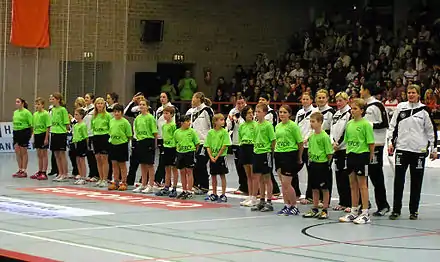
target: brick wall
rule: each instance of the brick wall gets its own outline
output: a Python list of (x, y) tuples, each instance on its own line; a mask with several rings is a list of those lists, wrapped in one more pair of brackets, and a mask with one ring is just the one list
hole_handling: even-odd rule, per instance
[[(38, 51), (14, 47), (9, 44), (11, 1), (0, 1), (0, 76), (1, 120), (10, 120), (15, 97), (20, 96), (32, 101), (36, 96), (47, 97), (50, 93), (65, 85), (68, 90), (64, 90), (71, 102), (78, 95), (88, 91), (95, 91), (99, 96), (110, 90), (119, 92), (124, 102), (134, 92), (134, 75), (135, 71), (155, 72), (157, 62), (171, 62), (173, 53), (180, 52), (185, 53), (185, 62), (195, 63), (194, 73), (202, 90), (209, 94), (213, 88), (203, 84), (203, 67), (210, 67), (215, 78), (222, 75), (229, 78), (237, 64), (251, 64), (258, 52), (265, 52), (275, 58), (286, 50), (288, 39), (292, 32), (308, 25), (311, 2), (306, 3), (292, 0), (267, 1), (263, 0), (231, 0), (213, 1), (191, 0), (89, 0), (52, 0), (50, 14), (51, 48)], [(165, 21), (164, 42), (147, 45), (140, 43), (140, 19), (159, 19)], [(84, 52), (92, 52), (94, 57), (84, 58)], [(65, 59), (81, 63), (66, 64), (61, 62)], [(95, 64), (100, 65), (97, 71), (93, 69)]]

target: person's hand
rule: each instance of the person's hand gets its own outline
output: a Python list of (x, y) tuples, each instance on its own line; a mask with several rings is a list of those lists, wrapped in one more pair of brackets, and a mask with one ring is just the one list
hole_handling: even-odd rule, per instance
[(300, 157), (297, 162), (299, 165), (303, 164), (302, 157)]
[(339, 149), (339, 145), (336, 141), (335, 143), (334, 141), (333, 146), (334, 151), (337, 151)]
[(48, 145), (49, 143), (48, 138), (45, 138), (44, 143), (44, 145)]
[(215, 163), (217, 159), (212, 157), (210, 157), (211, 162)]
[(393, 155), (394, 153), (394, 147), (391, 143), (388, 147), (388, 153), (389, 155)]
[(431, 152), (430, 157), (431, 160), (433, 161), (437, 159), (438, 159), (438, 153), (436, 152)]
[(370, 158), (370, 163), (372, 163), (374, 159), (374, 152), (370, 152), (370, 156), (369, 160)]

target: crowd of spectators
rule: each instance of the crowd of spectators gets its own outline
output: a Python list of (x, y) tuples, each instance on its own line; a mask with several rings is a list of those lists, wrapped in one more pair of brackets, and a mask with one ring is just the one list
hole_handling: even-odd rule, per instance
[[(423, 92), (422, 97), (425, 103), (435, 112), (440, 101), (440, 50), (438, 46), (440, 33), (431, 22), (425, 20), (426, 24), (411, 23), (401, 33), (397, 34), (382, 25), (364, 26), (362, 21), (343, 20), (338, 13), (336, 18), (329, 19), (323, 18), (318, 19), (312, 29), (305, 32), (296, 34), (290, 48), (282, 58), (272, 60), (265, 54), (258, 54), (255, 63), (248, 68), (237, 66), (235, 73), (230, 81), (221, 76), (218, 80), (217, 92), (214, 101), (219, 102), (233, 102), (238, 94), (246, 97), (248, 101), (256, 102), (261, 94), (268, 94), (272, 102), (299, 102), (300, 95), (304, 92), (315, 94), (318, 89), (328, 89), (330, 96), (330, 103), (334, 102), (334, 95), (341, 91), (347, 92), (352, 99), (359, 96), (360, 87), (365, 81), (374, 82), (382, 87), (383, 92), (377, 95), (378, 99), (389, 105), (393, 105), (406, 100), (406, 87), (410, 84), (415, 83), (421, 85)], [(221, 111), (227, 111), (229, 106), (223, 106)]]

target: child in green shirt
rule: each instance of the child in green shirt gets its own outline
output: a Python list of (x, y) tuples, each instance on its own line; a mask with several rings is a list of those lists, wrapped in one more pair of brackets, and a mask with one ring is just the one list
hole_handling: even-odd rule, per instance
[(50, 117), (49, 113), (44, 109), (45, 102), (43, 98), (38, 97), (35, 102), (35, 107), (36, 111), (34, 112), (33, 119), (34, 146), (37, 151), (39, 169), (37, 173), (30, 177), (31, 179), (44, 180), (48, 179), (46, 172), (47, 172), (48, 162), (48, 153), (47, 151), (49, 143)]
[(18, 167), (18, 171), (12, 176), (19, 178), (27, 178), (28, 153), (28, 148), (30, 139), (32, 135), (33, 120), (32, 113), (27, 109), (28, 105), (26, 101), (21, 98), (16, 98), (15, 102), (17, 110), (14, 111), (12, 120), (13, 124), (13, 141)]
[(82, 185), (86, 184), (86, 164), (85, 160), (88, 150), (88, 132), (87, 127), (83, 119), (86, 114), (85, 110), (83, 108), (79, 108), (75, 110), (74, 117), (77, 123), (73, 127), (73, 134), (72, 143), (74, 147), (74, 152), (76, 159), (78, 170), (80, 178), (74, 182), (75, 185)]
[(113, 178), (114, 182), (109, 185), (108, 188), (110, 190), (116, 190), (123, 191), (127, 190), (127, 168), (126, 163), (129, 157), (129, 150), (128, 146), (133, 134), (131, 126), (127, 119), (122, 116), (124, 108), (122, 105), (118, 104), (113, 107), (114, 118), (110, 122), (109, 136), (110, 148), (109, 157), (112, 162)]
[(154, 178), (155, 174), (154, 169), (154, 161), (157, 141), (156, 140), (158, 132), (156, 121), (152, 114), (150, 114), (148, 108), (149, 108), (148, 103), (143, 97), (139, 102), (140, 114), (135, 119), (133, 124), (135, 137), (137, 142), (134, 153), (140, 164), (142, 179), (141, 178), (142, 185), (134, 189), (132, 192), (150, 194), (154, 193)]
[(351, 213), (338, 219), (341, 222), (353, 222), (357, 224), (365, 224), (371, 222), (368, 212), (369, 202), (369, 195), (367, 183), (368, 175), (365, 167), (370, 163), (374, 156), (375, 138), (374, 140), (373, 128), (369, 121), (368, 121), (362, 117), (366, 104), (364, 100), (360, 99), (354, 99), (351, 105), (351, 111), (353, 119), (348, 122), (347, 125), (344, 136), (344, 141), (347, 146), (346, 150), (347, 156), (347, 170), (351, 173), (349, 174), (352, 204), (358, 203), (359, 199), (359, 191), (362, 202), (362, 211), (361, 215), (358, 215), (358, 207), (351, 207)]
[[(165, 169), (165, 187), (155, 194), (158, 196), (163, 196), (167, 195), (172, 198), (177, 197), (177, 191), (176, 191), (178, 180), (178, 172), (176, 166), (176, 142), (174, 138), (174, 133), (177, 129), (176, 124), (173, 120), (175, 114), (175, 110), (174, 106), (168, 106), (163, 109), (163, 117), (166, 122), (162, 127), (163, 151), (163, 158)], [(172, 191), (168, 190), (170, 189), (172, 183)]]
[[(268, 212), (273, 211), (272, 198), (273, 185), (270, 175), (273, 169), (272, 160), (272, 152), (275, 145), (275, 137), (273, 125), (266, 120), (265, 117), (268, 111), (268, 106), (260, 102), (256, 107), (256, 117), (258, 122), (255, 131), (254, 151), (253, 168), (254, 175), (253, 176), (253, 184), (254, 188), (259, 188), (260, 192), (260, 202), (250, 210), (255, 211)], [(265, 197), (267, 191), (267, 202), (266, 204)]]
[[(212, 186), (213, 193), (204, 200), (216, 201), (221, 202), (227, 202), (226, 191), (226, 178), (225, 174), (229, 173), (225, 158), (227, 154), (227, 147), (231, 145), (230, 137), (228, 131), (224, 128), (225, 124), (225, 118), (223, 114), (217, 114), (213, 116), (213, 129), (209, 130), (207, 137), (204, 144), (204, 147), (207, 148), (208, 155), (210, 159), (210, 170)], [(217, 191), (217, 175), (220, 176), (222, 184), (222, 193), (219, 198)]]
[[(329, 190), (331, 189), (332, 181), (331, 161), (334, 152), (330, 137), (322, 128), (324, 117), (321, 112), (313, 112), (310, 117), (310, 124), (314, 132), (308, 139), (308, 150), (310, 170), (311, 172), (309, 178), (312, 180), (307, 182), (311, 186), (313, 198), (313, 208), (307, 213), (302, 216), (306, 218), (328, 219), (328, 209), (330, 201), (330, 195)], [(323, 208), (321, 212), (319, 212), (318, 208), (320, 197), (320, 190), (322, 190), (323, 198)]]
[(248, 189), (249, 197), (240, 203), (241, 206), (251, 207), (259, 204), (256, 197), (258, 193), (258, 188), (253, 188), (253, 174), (252, 170), (253, 158), (254, 143), (255, 137), (255, 132), (257, 124), (254, 120), (254, 112), (251, 106), (247, 106), (242, 109), (241, 116), (246, 122), (241, 123), (239, 127), (238, 134), (238, 138), (240, 146), (240, 158), (239, 160), (243, 166), (246, 173)]
[(183, 192), (176, 197), (179, 199), (186, 199), (194, 197), (192, 191), (194, 182), (193, 173), (195, 153), (199, 146), (200, 142), (197, 134), (195, 130), (190, 127), (191, 123), (191, 115), (187, 115), (182, 117), (181, 122), (181, 127), (175, 131), (174, 135), (174, 139), (176, 143), (177, 161), (176, 165), (180, 172), (181, 177), (181, 181), (183, 188)]

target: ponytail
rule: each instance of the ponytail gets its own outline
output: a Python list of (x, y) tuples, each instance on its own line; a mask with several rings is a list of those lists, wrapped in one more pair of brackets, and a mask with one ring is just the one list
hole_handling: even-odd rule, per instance
[(208, 98), (205, 97), (203, 101), (203, 102), (206, 106), (211, 107), (212, 105), (212, 101)]
[(65, 103), (63, 97), (60, 92), (56, 92), (52, 94), (53, 98), (57, 99), (59, 101), (59, 105), (65, 107)]
[(211, 107), (212, 105), (212, 101), (208, 98), (206, 98), (205, 94), (202, 92), (197, 92), (193, 95), (198, 98), (199, 98), (201, 103), (204, 103), (206, 106)]
[(18, 101), (19, 99), (22, 104), (23, 104), (23, 108), (28, 109), (28, 104), (26, 100), (22, 98), (18, 98)]

